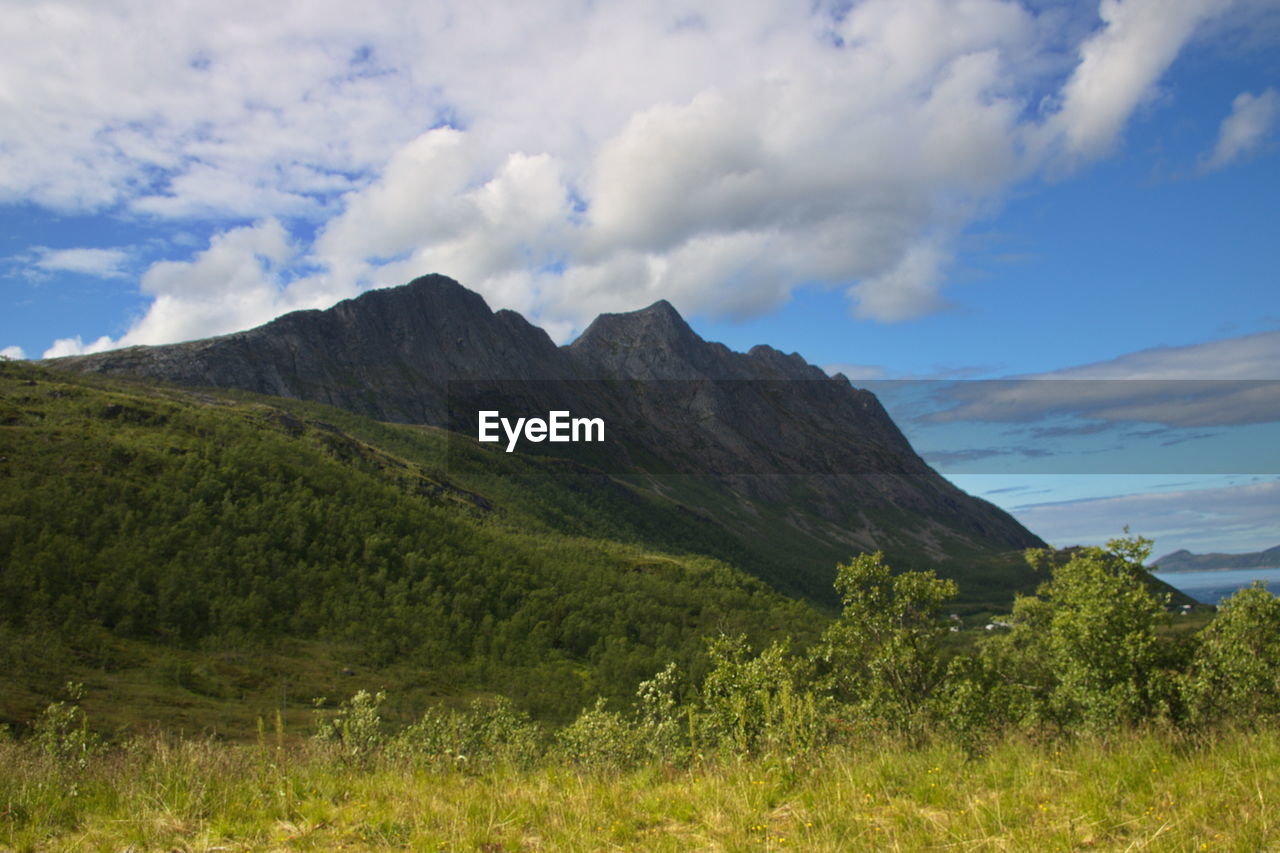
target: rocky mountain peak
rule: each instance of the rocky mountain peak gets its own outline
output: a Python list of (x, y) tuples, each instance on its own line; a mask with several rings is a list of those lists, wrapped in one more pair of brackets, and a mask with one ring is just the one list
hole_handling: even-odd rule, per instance
[(619, 374), (642, 379), (679, 379), (700, 377), (709, 366), (708, 344), (695, 333), (671, 304), (665, 300), (660, 300), (645, 308), (633, 312), (600, 314), (568, 349), (572, 356), (583, 364), (588, 374), (606, 376)]

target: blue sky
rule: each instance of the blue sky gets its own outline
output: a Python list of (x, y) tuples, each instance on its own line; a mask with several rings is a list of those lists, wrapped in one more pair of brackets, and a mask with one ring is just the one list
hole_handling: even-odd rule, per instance
[[(1054, 544), (1104, 541), (1126, 524), (1156, 540), (1156, 550), (1250, 550), (1280, 543), (1277, 386), (1203, 385), (1195, 419), (1179, 393), (1095, 380), (1277, 380), (1280, 361), (1280, 4), (1272, 0), (867, 0), (860, 2), (537, 3), (377, 2), (354, 18), (345, 3), (217, 3), (200, 9), (144, 0), (5, 3), (0, 63), (0, 352), (30, 358), (188, 339), (233, 331), (430, 272), (445, 273), (569, 341), (596, 314), (671, 300), (703, 336), (742, 350), (764, 342), (859, 381), (921, 379), (934, 409), (885, 401), (921, 451), (960, 485), (1005, 507)], [(999, 386), (942, 382), (1006, 377), (1087, 380), (1051, 386), (1067, 403), (998, 415)], [(1130, 389), (1146, 408), (1125, 407), (1106, 389)]]

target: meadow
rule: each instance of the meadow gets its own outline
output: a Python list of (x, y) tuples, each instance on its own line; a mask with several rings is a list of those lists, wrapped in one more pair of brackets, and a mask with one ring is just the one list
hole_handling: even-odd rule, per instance
[(1119, 734), (1042, 742), (1009, 738), (978, 757), (948, 742), (916, 743), (877, 738), (797, 756), (697, 759), (682, 765), (654, 761), (628, 769), (584, 766), (561, 757), (546, 757), (528, 766), (502, 762), (475, 772), (386, 755), (359, 764), (319, 742), (278, 742), (270, 731), (258, 745), (237, 745), (159, 737), (138, 739), (79, 765), (12, 741), (0, 744), (0, 848), (17, 851), (283, 850), (566, 851), (623, 850), (825, 851), (892, 850), (1268, 850), (1280, 846), (1280, 739), (1275, 731), (1222, 731), (1201, 739), (1137, 730)]

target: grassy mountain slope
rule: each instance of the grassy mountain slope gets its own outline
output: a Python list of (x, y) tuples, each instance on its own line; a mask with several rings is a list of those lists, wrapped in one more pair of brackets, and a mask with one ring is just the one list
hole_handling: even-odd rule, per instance
[(606, 474), (537, 452), (512, 454), (436, 428), (379, 422), (324, 405), (230, 390), (216, 392), (224, 398), (261, 403), (303, 419), (328, 423), (369, 444), (389, 450), (465, 492), (483, 496), (507, 524), (562, 534), (633, 542), (664, 550), (706, 554), (747, 571), (789, 597), (806, 599), (827, 611), (839, 609), (832, 585), (837, 564), (868, 547), (849, 531), (871, 528), (893, 566), (903, 569), (932, 569), (959, 582), (960, 596), (955, 608), (961, 612), (1004, 612), (1016, 593), (1031, 594), (1042, 579), (1029, 570), (1020, 550), (994, 552), (989, 543), (967, 544), (939, 525), (940, 537), (929, 544), (901, 531), (920, 528), (919, 512), (849, 502), (837, 520), (808, 511), (816, 501), (806, 477), (760, 477), (787, 482), (785, 497), (776, 500), (738, 491), (715, 477), (690, 475)]
[[(124, 685), (139, 669), (205, 703), (234, 702), (293, 689), (297, 701), (318, 694), (343, 669), (388, 673), (438, 696), (499, 689), (545, 716), (563, 716), (597, 694), (622, 696), (669, 659), (697, 669), (705, 634), (744, 631), (759, 643), (773, 636), (812, 637), (821, 619), (806, 605), (785, 600), (757, 580), (704, 552), (735, 545), (689, 510), (586, 471), (552, 461), (491, 454), (483, 459), (443, 458), (447, 442), (437, 429), (386, 426), (325, 407), (67, 375), (27, 364), (0, 364), (0, 630), (6, 635), (1, 716), (16, 721), (57, 690), (63, 673), (115, 674), (102, 687), (142, 698), (147, 690)], [(208, 707), (190, 719), (193, 726), (216, 712)], [(173, 721), (173, 708), (155, 710), (155, 718)]]

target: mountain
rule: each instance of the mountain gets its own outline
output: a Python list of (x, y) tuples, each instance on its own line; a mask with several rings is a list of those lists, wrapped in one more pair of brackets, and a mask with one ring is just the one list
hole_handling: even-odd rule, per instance
[(742, 354), (700, 338), (669, 303), (662, 301), (637, 312), (600, 315), (572, 345), (560, 346), (514, 311), (491, 311), (481, 297), (444, 276), (426, 276), (401, 287), (373, 290), (323, 311), (298, 311), (248, 331), (188, 343), (128, 349), (46, 362), (56, 368), (84, 373), (148, 378), (322, 403), (385, 422), (450, 428), (449, 456), (503, 448), (476, 444), (477, 412), (484, 408), (530, 416), (558, 409), (602, 419), (609, 429), (605, 445), (521, 445), (522, 451), (568, 457), (681, 507), (703, 520), (711, 554), (741, 566), (787, 594), (833, 604), (834, 565), (860, 551), (884, 550), (899, 568), (933, 568), (958, 580), (965, 601), (1007, 603), (1015, 591), (1031, 591), (1036, 580), (1011, 552), (1044, 544), (1005, 512), (957, 489), (921, 460), (872, 394), (766, 345)]
[(1158, 571), (1170, 572), (1199, 571), (1226, 569), (1273, 568), (1280, 566), (1280, 545), (1259, 552), (1236, 554), (1218, 553), (1196, 554), (1184, 549), (1167, 554), (1154, 561), (1153, 568)]

